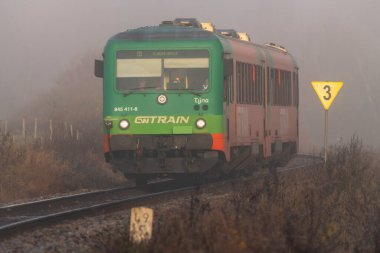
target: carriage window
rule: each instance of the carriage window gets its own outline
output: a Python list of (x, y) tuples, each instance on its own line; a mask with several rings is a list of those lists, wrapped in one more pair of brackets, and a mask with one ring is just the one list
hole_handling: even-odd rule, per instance
[(118, 78), (129, 77), (160, 77), (161, 75), (161, 60), (159, 59), (118, 59), (117, 62), (117, 76)]
[(237, 62), (236, 67), (236, 79), (237, 99), (237, 103), (242, 104), (250, 104), (259, 105), (263, 104), (264, 89), (264, 85), (263, 66), (255, 65), (247, 63)]
[(209, 58), (202, 58), (184, 59), (178, 58), (180, 59), (164, 59), (164, 89), (183, 89), (200, 90), (204, 90), (208, 88), (208, 78)]

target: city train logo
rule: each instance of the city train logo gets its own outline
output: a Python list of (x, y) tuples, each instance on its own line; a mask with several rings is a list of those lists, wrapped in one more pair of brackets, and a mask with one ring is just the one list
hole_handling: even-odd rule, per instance
[(188, 124), (189, 122), (189, 116), (137, 116), (134, 121), (135, 124)]

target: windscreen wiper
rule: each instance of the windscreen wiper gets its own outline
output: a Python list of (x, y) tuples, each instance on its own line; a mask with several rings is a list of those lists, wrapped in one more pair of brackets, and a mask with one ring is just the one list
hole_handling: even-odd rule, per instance
[(175, 91), (182, 91), (186, 92), (186, 91), (192, 94), (197, 96), (201, 96), (201, 93), (197, 92), (194, 91), (196, 90), (190, 89), (168, 89), (166, 90)]
[(189, 89), (185, 90), (190, 92), (190, 93), (199, 97), (202, 95), (200, 94), (202, 93), (196, 92), (193, 90)]
[(156, 86), (152, 86), (150, 87), (137, 87), (129, 89), (130, 91), (123, 94), (125, 98), (126, 97), (129, 95), (134, 93), (139, 90), (152, 89), (158, 89), (158, 87)]

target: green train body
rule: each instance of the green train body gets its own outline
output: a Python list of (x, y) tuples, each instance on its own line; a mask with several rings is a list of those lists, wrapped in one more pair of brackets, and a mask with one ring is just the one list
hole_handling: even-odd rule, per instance
[[(107, 161), (130, 177), (147, 179), (163, 175), (185, 175), (191, 173), (204, 173), (222, 163), (228, 162), (236, 157), (236, 152), (248, 149), (250, 154), (267, 158), (277, 145), (275, 140), (265, 140), (265, 132), (269, 121), (267, 101), (271, 75), (266, 78), (271, 69), (268, 63), (272, 61), (271, 66), (275, 68), (276, 54), (281, 55), (279, 69), (289, 69), (292, 73), (296, 73), (296, 65), (288, 54), (222, 35), (204, 30), (196, 26), (186, 26), (167, 23), (158, 26), (139, 28), (118, 34), (109, 39), (103, 54), (104, 62), (96, 61), (96, 75), (103, 77), (104, 153)], [(246, 78), (247, 84), (242, 83), (244, 76), (238, 74), (239, 58), (245, 55), (252, 58), (251, 65), (247, 65), (242, 73), (256, 79), (255, 83)], [(298, 128), (298, 104), (292, 107), (295, 111), (289, 113), (294, 115), (287, 119), (288, 128)], [(282, 146), (291, 146), (294, 152), (298, 145), (298, 129), (297, 134), (287, 139), (281, 139)], [(241, 129), (244, 122), (250, 125), (250, 136), (246, 136)], [(256, 60), (262, 73), (254, 72)], [(259, 91), (259, 81), (256, 76), (260, 76), (261, 91)], [(238, 118), (246, 111), (243, 121)], [(290, 126), (288, 120), (297, 121)], [(243, 96), (247, 98), (245, 102), (241, 100)], [(272, 147), (267, 148), (266, 142)]]

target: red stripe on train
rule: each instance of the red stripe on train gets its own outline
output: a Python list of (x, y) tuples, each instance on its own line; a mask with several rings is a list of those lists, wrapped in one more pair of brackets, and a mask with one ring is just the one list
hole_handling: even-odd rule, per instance
[(110, 150), (109, 144), (109, 140), (110, 136), (107, 134), (105, 134), (103, 140), (104, 138), (103, 143), (103, 151), (104, 153), (108, 153)]
[(212, 134), (213, 143), (212, 146), (212, 150), (219, 150), (224, 152), (225, 150), (224, 135), (222, 134)]

